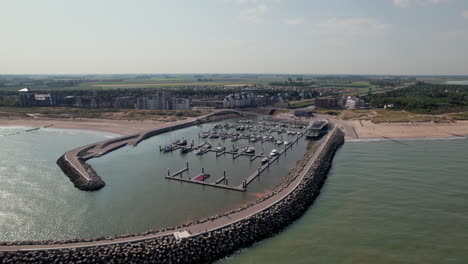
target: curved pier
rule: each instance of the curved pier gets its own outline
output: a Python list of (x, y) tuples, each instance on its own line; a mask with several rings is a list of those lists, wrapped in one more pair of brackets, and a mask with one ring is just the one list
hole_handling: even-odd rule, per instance
[(107, 140), (92, 144), (77, 148), (67, 152), (58, 159), (57, 163), (62, 170), (70, 179), (76, 188), (85, 191), (95, 191), (100, 189), (105, 186), (105, 182), (100, 178), (91, 166), (86, 163), (87, 160), (105, 155), (124, 146), (135, 146), (145, 139), (167, 132), (176, 130), (194, 125), (212, 121), (219, 117), (231, 114), (243, 116), (241, 113), (233, 110), (223, 110), (188, 121), (162, 128), (152, 130), (141, 133), (135, 134)]
[(213, 261), (228, 255), (241, 248), (246, 247), (260, 240), (273, 235), (303, 214), (316, 198), (326, 177), (336, 150), (344, 143), (344, 134), (340, 129), (334, 128), (321, 141), (314, 150), (309, 150), (288, 177), (269, 195), (258, 200), (251, 204), (228, 213), (180, 226), (135, 235), (96, 239), (87, 241), (67, 241), (33, 242), (19, 242), (5, 243), (0, 248), (0, 259), (6, 263), (28, 262), (33, 263), (71, 262), (78, 263), (204, 263)]

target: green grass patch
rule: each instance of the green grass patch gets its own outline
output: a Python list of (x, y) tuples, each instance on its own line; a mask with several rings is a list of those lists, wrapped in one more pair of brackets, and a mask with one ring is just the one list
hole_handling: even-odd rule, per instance
[(313, 99), (309, 99), (305, 100), (295, 101), (290, 101), (288, 102), (291, 108), (295, 109), (296, 108), (301, 108), (310, 106), (314, 105), (315, 100)]

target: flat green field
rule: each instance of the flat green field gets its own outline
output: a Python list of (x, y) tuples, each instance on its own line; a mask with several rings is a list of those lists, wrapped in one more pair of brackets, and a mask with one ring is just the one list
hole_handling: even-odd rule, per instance
[(305, 99), (307, 100), (294, 101), (290, 101), (289, 104), (291, 108), (301, 108), (310, 106), (314, 104), (315, 100), (313, 99)]
[(184, 77), (172, 78), (163, 78), (157, 77), (146, 79), (129, 79), (118, 82), (89, 82), (83, 83), (78, 86), (79, 89), (94, 89), (99, 88), (106, 89), (129, 88), (151, 88), (172, 87), (174, 88), (190, 86), (238, 86), (258, 84), (268, 84), (271, 82), (281, 80), (288, 80), (284, 77), (270, 77), (258, 76), (260, 77), (230, 78), (199, 78)]

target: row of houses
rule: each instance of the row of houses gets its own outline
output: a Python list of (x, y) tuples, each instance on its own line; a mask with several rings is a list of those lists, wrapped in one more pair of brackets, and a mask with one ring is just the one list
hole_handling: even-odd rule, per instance
[(27, 88), (19, 90), (19, 102), (20, 106), (25, 107), (52, 106), (69, 106), (87, 109), (112, 108), (129, 109), (148, 109), (171, 110), (190, 110), (190, 101), (186, 98), (178, 98), (166, 96), (165, 92), (156, 92), (154, 95), (136, 98), (131, 96), (123, 97), (101, 96), (71, 96), (61, 97), (54, 94), (40, 94)]
[(284, 108), (288, 106), (282, 98), (288, 96), (287, 94), (267, 95), (257, 94), (257, 91), (246, 91), (222, 97), (195, 99), (184, 98), (169, 96), (163, 91), (154, 92), (154, 94), (142, 97), (134, 97), (130, 96), (122, 97), (114, 97), (109, 95), (91, 96), (70, 96), (62, 97), (51, 94), (39, 94), (27, 88), (19, 90), (20, 106), (26, 107), (47, 106), (71, 106), (86, 109), (115, 108), (126, 109), (149, 109), (172, 110), (189, 110), (193, 107), (231, 108), (242, 108), (265, 107), (273, 104), (279, 106), (284, 104)]
[(329, 109), (338, 108), (355, 109), (364, 108), (365, 106), (365, 101), (358, 97), (352, 96), (344, 96), (340, 98), (333, 97), (317, 98), (315, 100), (315, 106), (319, 108), (324, 108)]
[(153, 95), (140, 98), (137, 99), (136, 104), (136, 109), (154, 109), (175, 110), (190, 110), (190, 103), (189, 99), (183, 98), (167, 97), (164, 91), (160, 91)]
[(231, 94), (225, 97), (222, 102), (222, 108), (242, 108), (263, 107), (268, 106), (274, 104), (282, 103), (284, 102), (281, 95), (276, 95), (272, 96), (266, 95), (260, 95), (253, 92), (240, 92), (242, 93)]
[(24, 88), (20, 90), (19, 91), (19, 102), (20, 106), (26, 107), (47, 106), (53, 106), (58, 104), (57, 99), (57, 97), (52, 94), (40, 94), (36, 93), (28, 88)]
[(256, 103), (255, 97), (254, 93), (246, 93), (242, 92), (244, 93), (232, 94), (231, 94), (225, 97), (223, 101), (223, 107), (226, 108), (245, 108), (254, 107)]

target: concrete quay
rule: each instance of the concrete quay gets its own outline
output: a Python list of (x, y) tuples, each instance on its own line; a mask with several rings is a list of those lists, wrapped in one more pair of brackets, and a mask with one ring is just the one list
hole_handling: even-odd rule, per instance
[(333, 128), (320, 142), (315, 149), (309, 150), (304, 157), (279, 186), (270, 194), (248, 205), (230, 212), (176, 227), (153, 231), (149, 231), (141, 234), (84, 240), (37, 242), (22, 242), (0, 243), (0, 263), (203, 263), (212, 262), (263, 239), (274, 235), (303, 214), (312, 203), (318, 195), (325, 180), (335, 152), (344, 142), (344, 134), (339, 128)]

